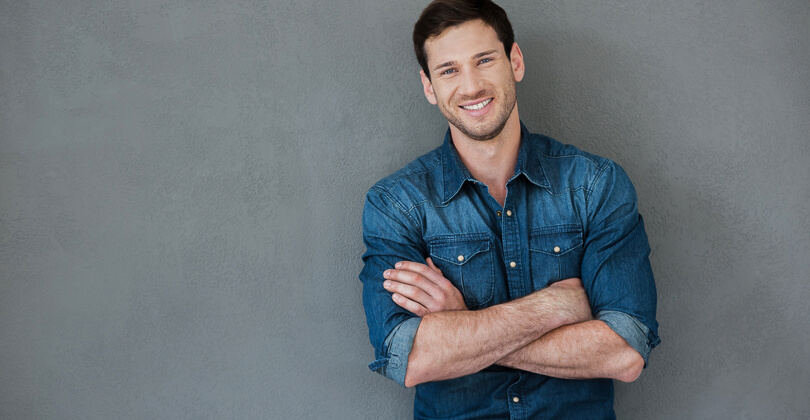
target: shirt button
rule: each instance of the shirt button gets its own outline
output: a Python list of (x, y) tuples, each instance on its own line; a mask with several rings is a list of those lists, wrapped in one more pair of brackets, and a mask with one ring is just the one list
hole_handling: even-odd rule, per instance
[(559, 253), (561, 250), (562, 249), (558, 246), (555, 246), (553, 249), (553, 250), (555, 253)]
[(509, 263), (510, 267), (515, 268), (517, 264), (515, 263), (517, 262), (513, 261)]
[(465, 258), (463, 255), (459, 255), (457, 258), (459, 262), (464, 261), (464, 257)]
[(516, 403), (517, 403), (521, 400), (517, 397), (513, 397), (512, 401)]
[(507, 216), (512, 216), (512, 214), (511, 210), (507, 210), (506, 212)]
[(503, 216), (502, 215), (502, 212), (500, 211), (496, 211), (496, 215), (499, 217)]

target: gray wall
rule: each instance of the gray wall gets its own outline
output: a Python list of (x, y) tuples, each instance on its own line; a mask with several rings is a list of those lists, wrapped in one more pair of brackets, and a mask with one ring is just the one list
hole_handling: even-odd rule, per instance
[[(424, 1), (0, 1), (0, 419), (275, 418), (410, 418), (413, 394), (366, 369), (373, 357), (360, 300), (361, 211), (364, 193), (373, 182), (439, 144), (447, 123), (423, 98), (408, 37)], [(657, 0), (559, 1), (505, 1), (527, 62), (527, 77), (518, 87), (522, 119), (534, 130), (619, 161), (636, 183), (653, 250), (663, 342), (638, 382), (617, 386), (616, 407), (621, 418), (810, 418), (810, 310), (810, 138), (810, 5), (806, 0), (672, 1)]]

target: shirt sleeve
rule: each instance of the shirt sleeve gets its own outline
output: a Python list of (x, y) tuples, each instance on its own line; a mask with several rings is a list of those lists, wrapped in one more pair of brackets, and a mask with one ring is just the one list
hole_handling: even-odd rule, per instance
[(360, 274), (360, 279), (363, 284), (363, 300), (370, 340), (375, 350), (376, 360), (370, 364), (369, 368), (393, 380), (403, 386), (410, 352), (421, 318), (394, 303), (391, 298), (392, 294), (383, 288), (383, 272), (394, 267), (395, 262), (407, 260), (421, 262), (425, 260), (425, 245), (415, 221), (410, 218), (402, 204), (389, 194), (373, 187), (367, 194), (363, 215), (363, 236), (366, 251), (363, 256), (364, 266)]
[(649, 259), (650, 249), (642, 218), (638, 213), (636, 192), (629, 178), (621, 167), (613, 162), (609, 161), (597, 177), (588, 194), (588, 220), (582, 266), (582, 280), (595, 316), (604, 322), (642, 355), (646, 365), (651, 350), (660, 343), (656, 318), (657, 293)]

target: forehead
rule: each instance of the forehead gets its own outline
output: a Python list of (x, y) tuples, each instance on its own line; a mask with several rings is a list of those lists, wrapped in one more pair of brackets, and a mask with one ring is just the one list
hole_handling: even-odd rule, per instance
[(429, 67), (441, 62), (466, 60), (470, 58), (479, 52), (496, 49), (503, 54), (503, 46), (494, 29), (480, 20), (473, 20), (446, 29), (437, 36), (429, 39), (424, 43)]

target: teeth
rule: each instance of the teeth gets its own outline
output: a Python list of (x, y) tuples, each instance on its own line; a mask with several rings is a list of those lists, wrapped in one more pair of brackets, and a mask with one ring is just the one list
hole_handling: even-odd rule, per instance
[(469, 110), (479, 110), (486, 106), (493, 99), (488, 99), (486, 100), (481, 102), (477, 104), (469, 106), (462, 106), (462, 108)]

